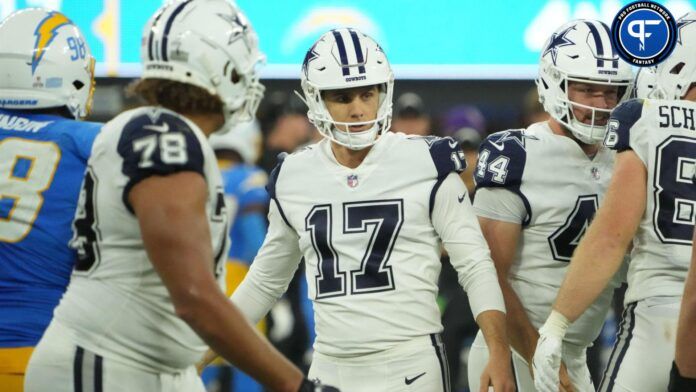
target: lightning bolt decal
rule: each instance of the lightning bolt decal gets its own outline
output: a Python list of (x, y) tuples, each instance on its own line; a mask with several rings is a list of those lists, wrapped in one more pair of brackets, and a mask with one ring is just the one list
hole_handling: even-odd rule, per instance
[(57, 28), (67, 24), (72, 24), (72, 22), (63, 14), (56, 12), (52, 12), (39, 23), (34, 33), (36, 37), (32, 59), (32, 74), (34, 73), (45, 52), (49, 45), (55, 37)]

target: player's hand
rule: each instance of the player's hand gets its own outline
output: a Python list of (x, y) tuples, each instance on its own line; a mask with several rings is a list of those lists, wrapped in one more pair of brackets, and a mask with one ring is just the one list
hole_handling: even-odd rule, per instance
[(324, 385), (318, 380), (310, 380), (305, 378), (300, 386), (298, 392), (340, 392), (339, 389), (332, 386)]
[[(533, 359), (534, 381), (537, 391), (542, 392), (558, 392), (561, 385), (559, 377), (561, 365), (562, 349), (562, 339), (555, 336), (547, 335), (541, 331), (540, 335), (534, 355)], [(565, 373), (567, 377), (567, 370)]]
[(479, 392), (488, 392), (491, 386), (494, 392), (511, 392), (515, 391), (515, 384), (511, 367), (511, 358), (509, 349), (506, 354), (502, 353), (498, 354), (491, 353), (488, 363), (481, 376)]

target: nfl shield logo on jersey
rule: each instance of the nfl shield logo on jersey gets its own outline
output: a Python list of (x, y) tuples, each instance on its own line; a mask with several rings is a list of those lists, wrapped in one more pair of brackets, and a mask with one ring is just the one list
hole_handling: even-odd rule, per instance
[(349, 187), (354, 188), (358, 185), (358, 176), (354, 174), (352, 174), (347, 176), (347, 183)]

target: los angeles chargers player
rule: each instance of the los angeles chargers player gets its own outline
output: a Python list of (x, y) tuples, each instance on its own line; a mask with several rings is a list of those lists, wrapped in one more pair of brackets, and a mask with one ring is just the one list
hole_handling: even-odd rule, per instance
[(315, 385), (257, 334), (224, 294), (224, 267), (228, 246), (228, 223), (221, 177), (206, 137), (216, 131), (224, 131), (237, 122), (250, 119), (263, 92), (255, 70), (262, 60), (255, 32), (235, 6), (225, 0), (198, 0), (166, 3), (152, 17), (145, 28), (141, 49), (143, 76), (133, 89), (151, 105), (124, 112), (106, 124), (95, 141), (83, 183), (71, 244), (78, 250), (78, 261), (69, 287), (57, 308), (54, 317), (31, 358), (25, 383), (26, 391), (205, 391), (194, 365), (209, 344), (274, 391), (315, 391)]
[(493, 350), (485, 375), (496, 391), (512, 391), (510, 360), (504, 323), (504, 305), (489, 252), (469, 204), (465, 186), (457, 174), (464, 168), (464, 157), (457, 143), (450, 138), (416, 137), (388, 131), (392, 112), (393, 75), (385, 53), (374, 40), (355, 29), (341, 28), (324, 33), (306, 54), (300, 80), (310, 118), (325, 139), (283, 159), (272, 172), (268, 187), (271, 198), (269, 232), (244, 281), (231, 297), (252, 323), (261, 319), (284, 292), (301, 259), (305, 260), (309, 295), (314, 303), (316, 326), (315, 350), (309, 376), (349, 391), (450, 391), (448, 370), (439, 334), (442, 329), (436, 299), (440, 260), (440, 240), (446, 248), (472, 303), (472, 310)]
[(53, 311), (68, 284), (71, 271), (76, 259), (76, 252), (67, 246), (71, 236), (71, 221), (76, 209), (82, 179), (93, 142), (102, 124), (76, 121), (89, 114), (94, 86), (94, 60), (80, 29), (60, 12), (34, 8), (15, 12), (0, 23), (0, 134), (0, 383), (2, 391), (21, 391), (26, 366), (32, 352), (52, 318)]
[(535, 382), (540, 391), (556, 390), (560, 347), (558, 343), (586, 312), (588, 307), (598, 296), (619, 266), (624, 253), (632, 245), (624, 313), (618, 336), (599, 391), (662, 391), (667, 390), (671, 364), (675, 354), (675, 338), (680, 302), (691, 254), (696, 206), (696, 190), (692, 183), (696, 162), (696, 83), (696, 13), (692, 12), (678, 20), (679, 34), (675, 49), (668, 59), (657, 65), (655, 72), (656, 95), (664, 99), (631, 100), (618, 106), (611, 115), (604, 144), (617, 151), (614, 174), (605, 199), (594, 220), (574, 253), (565, 281), (559, 291), (551, 313), (540, 331), (540, 337), (534, 358)]
[[(601, 146), (610, 112), (616, 105), (629, 97), (633, 76), (630, 66), (621, 60), (613, 49), (608, 27), (597, 20), (575, 20), (562, 25), (548, 39), (540, 58), (537, 82), (540, 99), (551, 119), (530, 126), (526, 129), (502, 131), (489, 136), (480, 148), (475, 176), (477, 188), (474, 206), (497, 268), (506, 303), (509, 335), (514, 352), (513, 359), (518, 391), (535, 391), (530, 366), (538, 337), (537, 331), (551, 310), (552, 302), (565, 274), (572, 254), (604, 195), (611, 177), (614, 153)], [(563, 342), (563, 385), (566, 390), (594, 391), (586, 359), (586, 349), (600, 333), (613, 293), (612, 287), (608, 287), (583, 317), (569, 332)], [(480, 333), (473, 344), (469, 358), (469, 382), (476, 391), (480, 373), (487, 358), (486, 346)]]

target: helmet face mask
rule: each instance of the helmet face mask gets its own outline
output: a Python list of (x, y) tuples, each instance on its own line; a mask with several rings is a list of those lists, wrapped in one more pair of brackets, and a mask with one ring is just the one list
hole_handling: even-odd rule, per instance
[[(359, 150), (372, 146), (382, 134), (388, 130), (391, 124), (393, 88), (394, 79), (392, 71), (386, 56), (379, 45), (371, 38), (355, 29), (342, 28), (326, 32), (308, 51), (303, 64), (301, 79), (301, 85), (304, 95), (303, 99), (308, 107), (308, 118), (316, 127), (322, 136), (338, 144), (354, 150)], [(368, 86), (378, 86), (379, 102), (375, 119), (358, 122), (345, 122), (335, 120), (329, 112), (322, 93), (329, 90), (351, 89)], [(369, 129), (357, 132), (350, 132), (349, 127), (370, 125)]]
[[(612, 47), (608, 27), (601, 22), (589, 20), (576, 20), (561, 26), (549, 39), (541, 56), (539, 68), (539, 76), (536, 81), (541, 103), (552, 118), (566, 127), (576, 139), (587, 144), (601, 143), (606, 132), (605, 119), (614, 107), (595, 107), (579, 101), (572, 101), (569, 96), (570, 83), (577, 83), (604, 86), (599, 88), (614, 87), (618, 89), (617, 105), (629, 97), (632, 90), (633, 73), (630, 66), (619, 58)], [(577, 118), (575, 110), (591, 112), (589, 123)]]
[(259, 82), (258, 68), (265, 63), (265, 58), (258, 48), (258, 39), (254, 30), (244, 15), (237, 7), (224, 0), (200, 0), (196, 1), (172, 2), (166, 4), (153, 15), (144, 29), (141, 50), (143, 69), (142, 79), (163, 79), (172, 80), (197, 86), (220, 98), (223, 104), (224, 124), (218, 132), (226, 132), (239, 122), (248, 122), (254, 118), (259, 103), (263, 96), (264, 86)]
[(16, 12), (7, 17), (0, 25), (0, 70), (0, 108), (17, 109), (40, 109), (65, 107), (75, 119), (84, 118), (90, 113), (95, 83), (94, 78), (94, 59), (82, 33), (66, 16), (58, 12), (39, 8), (28, 8)]

